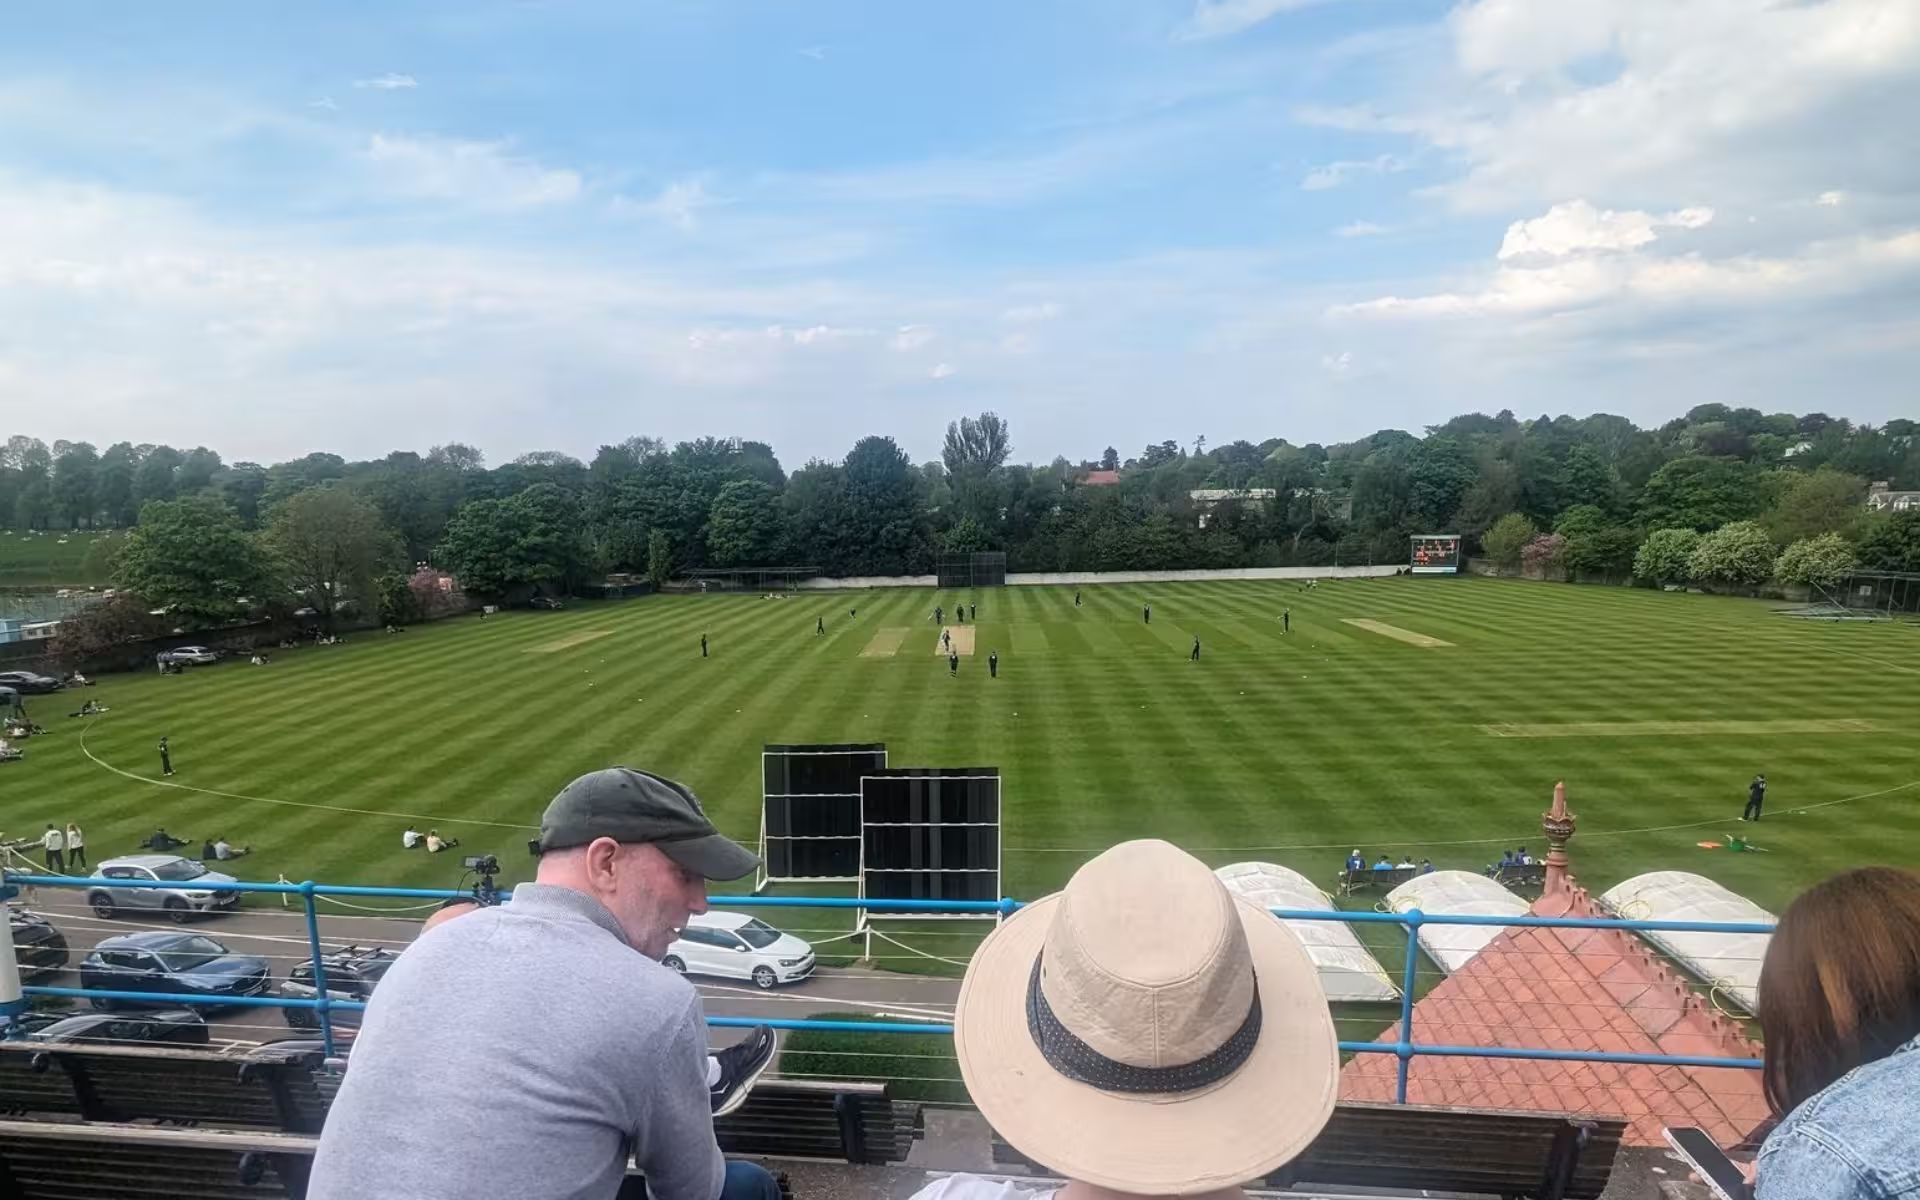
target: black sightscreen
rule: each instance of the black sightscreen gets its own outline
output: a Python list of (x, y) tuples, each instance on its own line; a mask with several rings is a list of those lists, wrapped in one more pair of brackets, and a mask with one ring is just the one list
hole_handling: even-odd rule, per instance
[(864, 847), (863, 896), (876, 899), (998, 900), (999, 896), (1001, 794), (998, 768), (910, 768), (869, 773), (861, 784)]
[(861, 821), (859, 804), (860, 778), (886, 766), (886, 752), (883, 744), (816, 744), (812, 745), (766, 745), (763, 755), (765, 837), (763, 847), (767, 874), (774, 878), (853, 878), (859, 874)]

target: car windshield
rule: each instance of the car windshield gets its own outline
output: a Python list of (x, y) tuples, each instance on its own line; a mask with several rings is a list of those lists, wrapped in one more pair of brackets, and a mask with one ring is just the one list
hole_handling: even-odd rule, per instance
[(180, 859), (171, 862), (158, 865), (152, 868), (154, 874), (157, 879), (167, 881), (183, 881), (197, 878), (208, 873), (207, 868), (198, 861)]
[(157, 952), (167, 969), (175, 972), (190, 971), (225, 956), (228, 951), (220, 944), (206, 937), (193, 937), (181, 941)]
[(756, 949), (763, 949), (770, 945), (781, 937), (781, 932), (757, 919), (753, 919), (735, 931), (748, 945)]

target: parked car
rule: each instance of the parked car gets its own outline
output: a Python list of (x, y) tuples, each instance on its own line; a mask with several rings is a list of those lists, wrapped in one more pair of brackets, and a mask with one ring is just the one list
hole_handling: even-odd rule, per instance
[(205, 646), (189, 645), (174, 648), (161, 654), (162, 660), (193, 665), (208, 665), (219, 661), (219, 653)]
[(806, 978), (813, 972), (816, 960), (810, 945), (802, 939), (780, 931), (749, 915), (731, 912), (710, 912), (691, 918), (670, 946), (662, 963), (678, 972), (747, 980), (764, 989)]
[[(350, 946), (345, 950), (322, 956), (329, 1000), (366, 1001), (397, 957), (394, 952), (383, 948), (368, 949)], [(282, 997), (293, 999), (315, 999), (319, 995), (314, 983), (314, 962), (309, 958), (294, 965), (278, 990)], [(288, 1026), (308, 1030), (319, 1028), (318, 1012), (310, 1009), (285, 1008), (281, 1010)], [(332, 1012), (332, 1023), (336, 1029), (359, 1026), (361, 1013), (355, 1009)]]
[[(193, 1004), (193, 1000), (229, 996), (257, 996), (271, 987), (269, 962), (262, 957), (233, 952), (223, 943), (201, 934), (159, 930), (151, 930), (103, 939), (83, 961), (80, 968), (82, 989), (146, 992), (156, 993), (155, 1006), (167, 1007), (167, 1002)], [(104, 1011), (138, 1005), (144, 1002), (93, 998), (93, 1006)]]
[(239, 906), (242, 894), (236, 891), (115, 886), (116, 881), (139, 881), (152, 880), (178, 882), (233, 883), (235, 877), (211, 870), (198, 861), (171, 854), (141, 854), (106, 860), (97, 865), (86, 899), (96, 916), (109, 920), (121, 909), (158, 910), (174, 921), (184, 923), (194, 912), (225, 911)]
[(534, 609), (539, 610), (559, 611), (564, 609), (564, 603), (560, 599), (546, 596), (535, 596), (529, 600), (529, 606)]
[(117, 1014), (66, 1009), (28, 1012), (19, 1019), (18, 1031), (27, 1041), (72, 1043), (79, 1042), (127, 1044), (204, 1046), (210, 1043), (209, 1023), (191, 1008), (157, 1008), (137, 1013)]
[(63, 685), (62, 681), (55, 677), (25, 670), (0, 671), (0, 687), (9, 688), (22, 694), (51, 693), (60, 690)]
[(65, 936), (45, 918), (36, 913), (9, 905), (7, 909), (8, 923), (22, 980), (62, 971), (70, 960), (69, 946)]

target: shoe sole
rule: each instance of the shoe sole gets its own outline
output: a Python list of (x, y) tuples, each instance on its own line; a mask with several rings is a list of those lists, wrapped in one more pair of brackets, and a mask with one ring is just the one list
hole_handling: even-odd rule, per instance
[(711, 1114), (716, 1118), (726, 1115), (736, 1110), (744, 1103), (758, 1080), (772, 1064), (778, 1056), (778, 1032), (772, 1034), (772, 1049), (754, 1070), (739, 1084), (725, 1103)]

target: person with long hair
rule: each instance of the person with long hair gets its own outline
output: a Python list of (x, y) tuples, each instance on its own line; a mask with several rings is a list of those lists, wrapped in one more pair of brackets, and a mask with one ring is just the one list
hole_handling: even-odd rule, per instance
[(1911, 1195), (1920, 1180), (1920, 874), (1872, 866), (1840, 873), (1802, 894), (1786, 909), (1770, 941), (1759, 984), (1759, 1015), (1765, 1042), (1764, 1089), (1779, 1123), (1768, 1136), (1755, 1163), (1757, 1200), (1841, 1199)]

